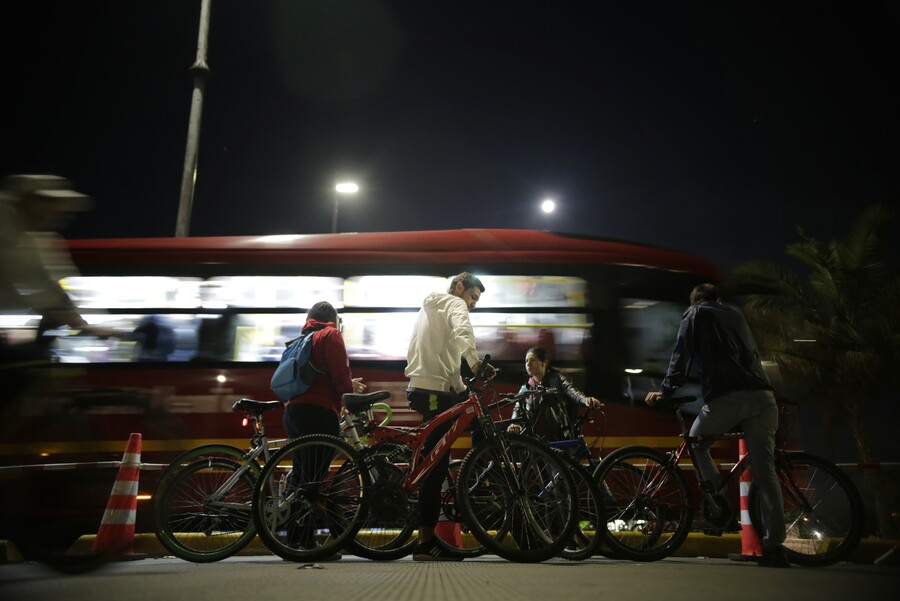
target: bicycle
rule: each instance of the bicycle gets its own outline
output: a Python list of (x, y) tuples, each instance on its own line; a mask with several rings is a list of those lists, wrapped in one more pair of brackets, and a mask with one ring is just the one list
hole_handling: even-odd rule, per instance
[[(412, 511), (410, 515), (389, 511), (386, 506), (379, 511), (370, 511), (369, 516), (353, 540), (347, 545), (347, 549), (357, 555), (376, 560), (398, 559), (408, 554), (414, 545), (415, 499), (411, 499)], [(368, 408), (368, 400), (384, 400), (390, 393), (382, 392), (361, 403), (362, 411), (348, 411), (344, 432), (348, 434), (350, 444), (367, 456), (366, 463), (375, 482), (399, 479), (409, 462), (409, 448), (400, 445), (371, 451), (363, 442), (368, 435), (364, 432), (361, 437), (359, 430), (374, 419), (370, 412), (379, 403)], [(581, 515), (571, 542), (560, 553), (563, 558), (574, 560), (584, 559), (593, 554), (600, 542), (595, 536), (602, 512), (598, 507), (599, 492), (591, 479), (591, 470), (582, 470), (580, 464), (562, 451), (560, 457), (573, 470), (572, 475), (578, 489)], [(442, 512), (447, 520), (458, 524), (460, 531), (460, 543), (443, 539), (440, 533), (436, 532), (436, 542), (445, 549), (465, 558), (477, 557), (487, 552), (486, 548), (478, 543), (461, 517), (456, 487), (462, 460), (451, 460), (448, 475), (442, 491)], [(541, 389), (507, 396), (485, 408), (492, 410), (518, 401), (528, 394), (552, 393), (556, 391)], [(578, 459), (591, 452), (583, 438), (567, 442), (573, 446), (580, 443), (582, 447), (571, 452)], [(574, 427), (578, 433), (589, 416), (585, 414), (579, 418)], [(391, 419), (389, 415), (380, 425), (385, 425)], [(502, 420), (497, 423), (502, 426), (511, 420)], [(354, 406), (352, 401), (348, 404), (345, 396), (345, 405)], [(392, 498), (387, 494), (384, 503)]]
[[(579, 491), (580, 520), (572, 539), (560, 555), (565, 559), (577, 561), (586, 559), (598, 553), (612, 555), (607, 547), (603, 543), (606, 533), (604, 502), (602, 492), (592, 474), (600, 462), (594, 455), (594, 448), (589, 446), (582, 432), (585, 424), (593, 421), (594, 412), (598, 410), (603, 417), (603, 404), (597, 408), (587, 408), (578, 415), (566, 433), (570, 438), (552, 441), (543, 440), (545, 444), (561, 453), (573, 471)], [(534, 430), (535, 416), (526, 413), (524, 417), (517, 419), (526, 430)], [(554, 394), (557, 390), (538, 388), (520, 393), (523, 397), (529, 394)]]
[[(363, 432), (374, 440), (367, 454), (389, 456), (396, 447), (408, 447), (410, 460), (399, 478), (373, 479), (364, 455), (339, 438), (323, 435), (303, 436), (280, 449), (263, 469), (254, 494), (253, 515), (262, 542), (277, 555), (293, 561), (308, 561), (328, 557), (354, 538), (372, 510), (378, 519), (409, 516), (410, 538), (415, 525), (413, 498), (422, 480), (475, 419), (486, 437), (468, 453), (461, 464), (457, 489), (463, 516), (476, 538), (491, 551), (508, 560), (530, 562), (544, 561), (557, 554), (570, 538), (576, 524), (578, 508), (573, 479), (557, 455), (537, 441), (500, 432), (486, 410), (485, 391), (474, 388), (474, 381), (490, 384), (483, 371), (472, 378), (468, 398), (414, 429), (365, 423)], [(372, 401), (373, 394), (344, 396), (348, 412), (361, 413)], [(423, 453), (424, 442), (435, 429), (448, 422), (452, 425), (428, 453)], [(293, 469), (281, 463), (300, 457)], [(487, 365), (490, 358), (486, 356), (481, 364)]]
[(253, 431), (248, 451), (226, 444), (209, 444), (194, 448), (178, 456), (162, 474), (154, 495), (153, 508), (156, 535), (161, 544), (174, 555), (184, 560), (201, 563), (218, 561), (231, 556), (243, 549), (257, 535), (250, 510), (255, 484), (264, 464), (269, 460), (274, 450), (284, 445), (287, 439), (268, 440), (263, 417), (266, 412), (284, 407), (280, 401), (260, 401), (243, 398), (234, 403), (232, 411), (245, 415), (245, 420), (252, 424)]
[[(609, 454), (595, 471), (595, 477), (613, 501), (607, 503), (607, 523), (610, 534), (609, 541), (615, 552), (626, 558), (638, 561), (655, 561), (668, 556), (679, 548), (691, 528), (695, 507), (679, 463), (685, 456), (689, 459), (698, 478), (701, 499), (698, 509), (719, 535), (734, 519), (734, 512), (726, 496), (750, 465), (750, 456), (743, 456), (730, 470), (717, 490), (699, 477), (692, 444), (702, 439), (690, 435), (680, 405), (693, 401), (695, 397), (676, 397), (663, 400), (674, 410), (681, 432), (682, 443), (672, 452), (664, 453), (648, 447), (636, 446), (623, 447)], [(784, 499), (784, 512), (787, 534), (784, 545), (790, 562), (806, 566), (823, 566), (839, 561), (853, 550), (861, 537), (863, 514), (861, 498), (851, 481), (831, 462), (806, 452), (785, 450), (779, 439), (775, 451), (775, 464)], [(751, 484), (748, 491), (749, 517), (756, 531), (760, 533), (762, 523), (758, 488)], [(729, 432), (713, 440), (735, 440), (744, 437), (742, 432)]]
[[(589, 408), (578, 416), (570, 428), (570, 435), (578, 434), (569, 439), (542, 442), (559, 453), (560, 457), (570, 469), (578, 491), (579, 505), (579, 515), (578, 524), (569, 543), (560, 551), (560, 556), (571, 561), (584, 560), (597, 553), (603, 541), (605, 525), (602, 496), (592, 476), (593, 470), (599, 463), (581, 432), (585, 423), (591, 421), (594, 410), (602, 411), (602, 406), (597, 409)], [(444, 493), (443, 511), (448, 520), (459, 523), (461, 534), (466, 534), (467, 527), (461, 518), (456, 507), (454, 474), (459, 468), (452, 463), (447, 487)], [(450, 551), (462, 554), (467, 557), (474, 557), (487, 552), (483, 546), (473, 542), (471, 536), (461, 536), (460, 544), (452, 540), (446, 540), (438, 535), (438, 544)], [(531, 395), (553, 394), (557, 390), (538, 387), (527, 391), (506, 395), (496, 406), (516, 403)], [(498, 425), (521, 424), (525, 434), (533, 437), (533, 417), (526, 416), (520, 418), (498, 421)], [(584, 466), (581, 461), (588, 461)]]

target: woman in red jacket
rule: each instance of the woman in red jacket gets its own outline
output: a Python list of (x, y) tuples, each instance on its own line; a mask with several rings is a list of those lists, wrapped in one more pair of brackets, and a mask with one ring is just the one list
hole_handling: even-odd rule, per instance
[(361, 393), (366, 389), (360, 378), (352, 379), (345, 343), (339, 330), (337, 312), (329, 302), (322, 301), (315, 304), (309, 311), (302, 333), (314, 330), (310, 363), (318, 374), (310, 387), (306, 392), (287, 401), (283, 422), (286, 434), (291, 438), (312, 434), (339, 435), (339, 421), (343, 407), (341, 398), (343, 394), (352, 392)]
[[(330, 303), (323, 301), (315, 304), (309, 311), (302, 332), (314, 330), (310, 362), (318, 374), (306, 392), (291, 399), (286, 404), (283, 421), (286, 434), (291, 438), (314, 434), (324, 434), (338, 436), (340, 432), (340, 416), (343, 409), (342, 394), (351, 392), (362, 393), (366, 387), (360, 378), (352, 379), (345, 344), (339, 329), (337, 312)], [(331, 457), (309, 456), (322, 454), (314, 451), (294, 453), (293, 459), (292, 482), (297, 485), (321, 479), (327, 471)], [(315, 547), (316, 517), (310, 516), (304, 522), (293, 527), (289, 533), (293, 543), (308, 549)], [(326, 560), (340, 559), (340, 555), (336, 554)]]

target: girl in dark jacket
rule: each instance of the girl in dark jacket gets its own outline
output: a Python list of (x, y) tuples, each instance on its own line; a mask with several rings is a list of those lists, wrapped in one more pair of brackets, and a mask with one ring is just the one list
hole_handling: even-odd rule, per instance
[[(524, 418), (531, 427), (534, 434), (548, 441), (564, 440), (576, 437), (581, 434), (572, 432), (572, 416), (577, 406), (592, 407), (600, 407), (601, 403), (597, 398), (587, 396), (575, 387), (565, 375), (551, 366), (547, 352), (541, 347), (533, 347), (526, 352), (525, 366), (530, 378), (521, 388), (520, 393), (540, 387), (557, 390), (555, 394), (530, 395), (515, 405), (512, 418)], [(522, 427), (516, 423), (508, 427), (511, 432), (521, 431)]]

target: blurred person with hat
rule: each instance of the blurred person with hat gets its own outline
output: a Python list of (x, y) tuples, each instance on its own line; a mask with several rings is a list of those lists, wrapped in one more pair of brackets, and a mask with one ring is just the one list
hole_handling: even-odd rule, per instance
[[(51, 175), (12, 175), (4, 178), (0, 184), (0, 314), (18, 314), (30, 312), (41, 316), (41, 331), (66, 325), (75, 330), (92, 331), (59, 282), (62, 278), (78, 275), (62, 239), (57, 232), (66, 226), (77, 213), (92, 208), (92, 198), (77, 191), (68, 179)], [(45, 358), (48, 352), (39, 344), (11, 344), (4, 332), (0, 329), (0, 363), (27, 361)]]

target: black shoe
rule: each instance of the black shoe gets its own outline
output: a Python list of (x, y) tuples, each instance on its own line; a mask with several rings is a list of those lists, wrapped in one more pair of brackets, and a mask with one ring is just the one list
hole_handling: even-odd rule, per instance
[(460, 555), (446, 550), (440, 546), (433, 539), (423, 544), (416, 543), (413, 549), (413, 560), (418, 562), (437, 561), (462, 561), (463, 557)]
[(763, 553), (758, 562), (758, 566), (778, 568), (790, 568), (790, 563), (785, 548), (781, 545), (769, 548), (763, 548)]

